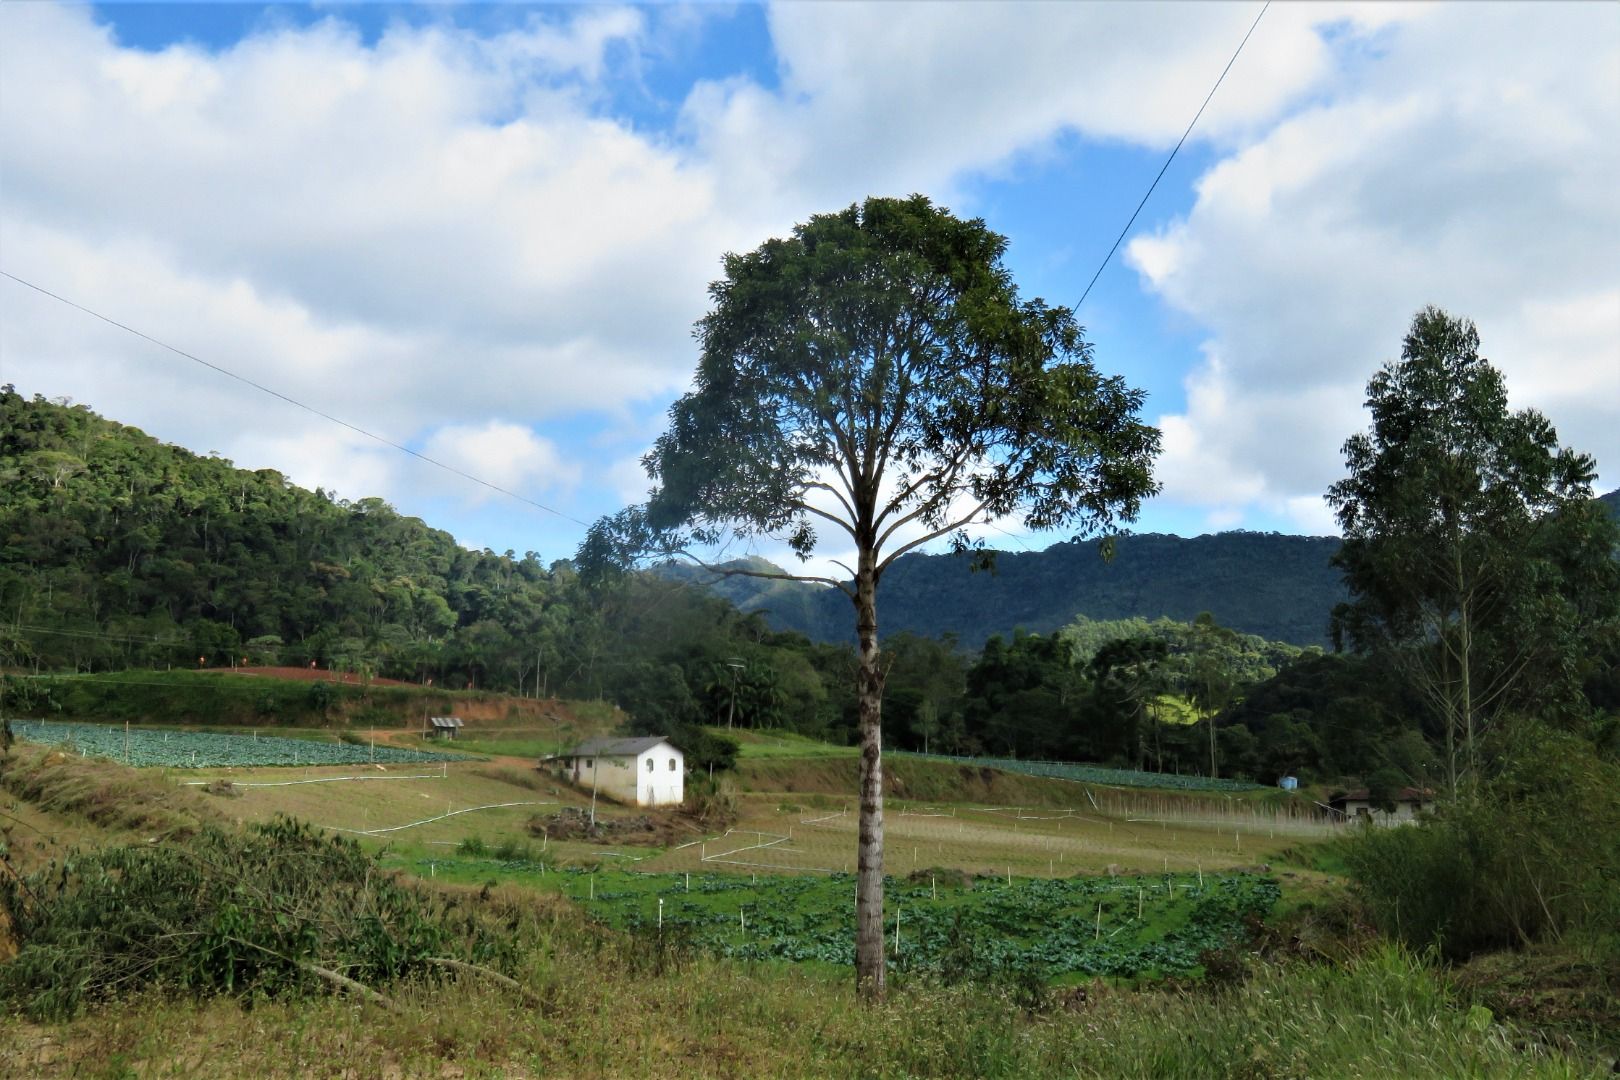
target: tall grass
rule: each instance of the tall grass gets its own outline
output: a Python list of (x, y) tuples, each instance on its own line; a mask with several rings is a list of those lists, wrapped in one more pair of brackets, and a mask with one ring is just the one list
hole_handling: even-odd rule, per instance
[[(1228, 1077), (1572, 1077), (1590, 1074), (1593, 1065), (1516, 1040), (1484, 1011), (1459, 1004), (1442, 981), (1405, 951), (1386, 948), (1339, 969), (1312, 965), (1272, 971), (1224, 991), (1111, 990), (1098, 984), (1035, 1002), (1011, 988), (900, 984), (880, 1009), (861, 1008), (844, 976), (711, 960), (645, 939), (582, 938), (564, 913), (533, 923), (537, 938), (521, 980), (536, 993), (539, 1007), (488, 983), (421, 984), (395, 995), (394, 1013), (331, 998), (240, 1006), (150, 996), (114, 1006), (51, 1033), (67, 1053), (27, 1075), (72, 1075), (116, 1059), (135, 1074), (233, 1077), (322, 1075), (652, 1077), (980, 1077), (1211, 1078)], [(0, 1028), (0, 1062), (29, 1063), (29, 1032)]]
[(0, 761), (0, 788), (50, 813), (80, 818), (107, 829), (136, 831), (148, 836), (184, 837), (195, 833), (205, 823), (218, 820), (217, 812), (188, 791), (179, 788), (155, 774), (66, 754), (44, 747), (22, 747)]

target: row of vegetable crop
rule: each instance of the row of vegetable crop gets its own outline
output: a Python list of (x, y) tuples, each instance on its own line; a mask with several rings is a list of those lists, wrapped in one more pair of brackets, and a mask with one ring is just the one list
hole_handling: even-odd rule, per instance
[(135, 766), (198, 768), (305, 765), (414, 764), (459, 759), (466, 755), (394, 747), (308, 740), (258, 734), (160, 730), (107, 725), (45, 721), (12, 721), (12, 732), (21, 739), (71, 749), (86, 756), (107, 758)]
[[(1127, 878), (1013, 879), (941, 882), (920, 876), (886, 883), (886, 948), (893, 968), (978, 978), (1015, 974), (1053, 980), (1067, 975), (1128, 977), (1195, 974), (1207, 952), (1230, 944), (1242, 934), (1246, 923), (1269, 912), (1281, 894), (1275, 879), (1248, 873)], [(624, 929), (742, 959), (808, 961), (845, 965), (854, 963), (854, 877), (843, 873), (820, 877), (599, 873), (557, 867), (545, 882), (584, 903), (599, 919)]]
[(900, 751), (887, 751), (889, 755), (943, 761), (977, 767), (986, 767), (1040, 777), (1056, 778), (1108, 786), (1137, 787), (1195, 791), (1251, 791), (1263, 786), (1246, 781), (1112, 768), (1079, 763), (1024, 760), (1008, 758), (937, 755)]

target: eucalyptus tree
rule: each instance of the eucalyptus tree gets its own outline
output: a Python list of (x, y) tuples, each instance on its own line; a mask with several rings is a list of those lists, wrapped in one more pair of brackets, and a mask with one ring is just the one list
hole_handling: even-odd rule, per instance
[(1367, 385), (1372, 430), (1354, 435), (1343, 446), (1349, 474), (1326, 493), (1345, 536), (1335, 560), (1353, 597), (1334, 612), (1334, 637), (1365, 651), (1380, 650), (1396, 660), (1442, 722), (1449, 782), (1453, 788), (1477, 776), (1480, 734), (1496, 717), (1518, 708), (1544, 713), (1582, 708), (1575, 660), (1591, 627), (1614, 616), (1617, 603), (1614, 527), (1590, 493), (1597, 466), (1590, 456), (1560, 446), (1553, 424), (1535, 410), (1509, 411), (1504, 377), (1480, 353), (1475, 324), (1429, 306), (1415, 316), (1398, 361), (1386, 363)]
[(843, 591), (851, 601), (859, 650), (857, 681), (861, 749), (856, 971), (861, 993), (876, 998), (883, 990), (881, 705), (884, 677), (879, 651), (877, 594), (884, 572), (904, 553), (946, 537), (957, 550), (975, 549), (967, 529), (995, 519), (1015, 519), (1031, 530), (1071, 527), (1091, 535), (1135, 518), (1142, 498), (1156, 490), (1149, 470), (1160, 436), (1137, 418), (1144, 396), (1119, 378), (1100, 375), (1072, 310), (1022, 298), (1002, 260), (1007, 242), (978, 219), (961, 220), (920, 195), (904, 199), (875, 198), (811, 220), (747, 253), (724, 257), (724, 276), (709, 287), (713, 307), (695, 328), (701, 352), (692, 390), (671, 406), (668, 429), (643, 462), (656, 484), (647, 502), (593, 525), (579, 555), (582, 568), (620, 567), (638, 558), (710, 549), (728, 535), (778, 537), (805, 561), (818, 551), (848, 577), (739, 568), (737, 574), (813, 581)]

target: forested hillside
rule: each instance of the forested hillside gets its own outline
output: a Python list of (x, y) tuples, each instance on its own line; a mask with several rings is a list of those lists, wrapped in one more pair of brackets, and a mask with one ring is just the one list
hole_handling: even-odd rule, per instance
[[(965, 648), (979, 649), (990, 636), (1022, 630), (1048, 634), (1081, 617), (1097, 620), (1164, 617), (1185, 623), (1208, 611), (1225, 627), (1298, 646), (1329, 646), (1329, 613), (1347, 596), (1340, 572), (1329, 564), (1339, 539), (1238, 531), (1188, 538), (1152, 533), (1119, 538), (1114, 559), (1105, 562), (1094, 543), (1057, 543), (1042, 551), (999, 552), (992, 572), (972, 572), (966, 557), (912, 554), (898, 560), (885, 577), (880, 624), (885, 633), (906, 632), (932, 637), (950, 634)], [(745, 611), (763, 611), (774, 628), (801, 632), (816, 641), (842, 642), (853, 638), (848, 599), (827, 587), (739, 576), (722, 578), (688, 565), (665, 565), (659, 571), (678, 580), (701, 582)], [(722, 563), (723, 568), (777, 569), (761, 558)], [(1619, 490), (1597, 497), (1620, 520)]]
[[(464, 664), (470, 680), (504, 651), (494, 637), (510, 628), (543, 643), (556, 635), (547, 611), (560, 586), (537, 559), (463, 550), (450, 535), (398, 514), (379, 499), (345, 501), (297, 487), (273, 470), (245, 471), (218, 457), (197, 455), (96, 415), (86, 407), (25, 399), (6, 386), (0, 392), (0, 604), (8, 637), (0, 643), (11, 663), (82, 669), (164, 663), (228, 663), (233, 654), (256, 661), (400, 668)], [(535, 673), (532, 652), (520, 682)]]
[[(238, 470), (229, 461), (171, 446), (75, 405), (26, 398), (0, 387), (0, 667), (31, 671), (102, 671), (133, 667), (220, 667), (236, 663), (309, 665), (399, 678), (446, 687), (616, 698), (648, 683), (646, 672), (675, 661), (705, 672), (707, 659), (758, 649), (765, 633), (721, 600), (650, 577), (631, 579), (615, 590), (585, 591), (565, 561), (546, 566), (537, 555), (466, 550), (450, 536), (371, 498), (350, 502), (295, 486), (274, 470)], [(703, 696), (703, 680), (695, 676), (692, 695)]]

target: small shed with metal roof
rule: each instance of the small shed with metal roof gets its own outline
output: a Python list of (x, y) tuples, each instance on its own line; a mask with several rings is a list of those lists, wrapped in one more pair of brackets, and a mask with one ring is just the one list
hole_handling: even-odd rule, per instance
[(464, 726), (461, 718), (448, 716), (436, 716), (430, 718), (431, 734), (437, 737), (452, 740), (456, 737), (456, 731)]
[(630, 738), (592, 738), (544, 761), (559, 775), (580, 787), (631, 805), (644, 806), (678, 805), (684, 801), (684, 754), (662, 735)]

